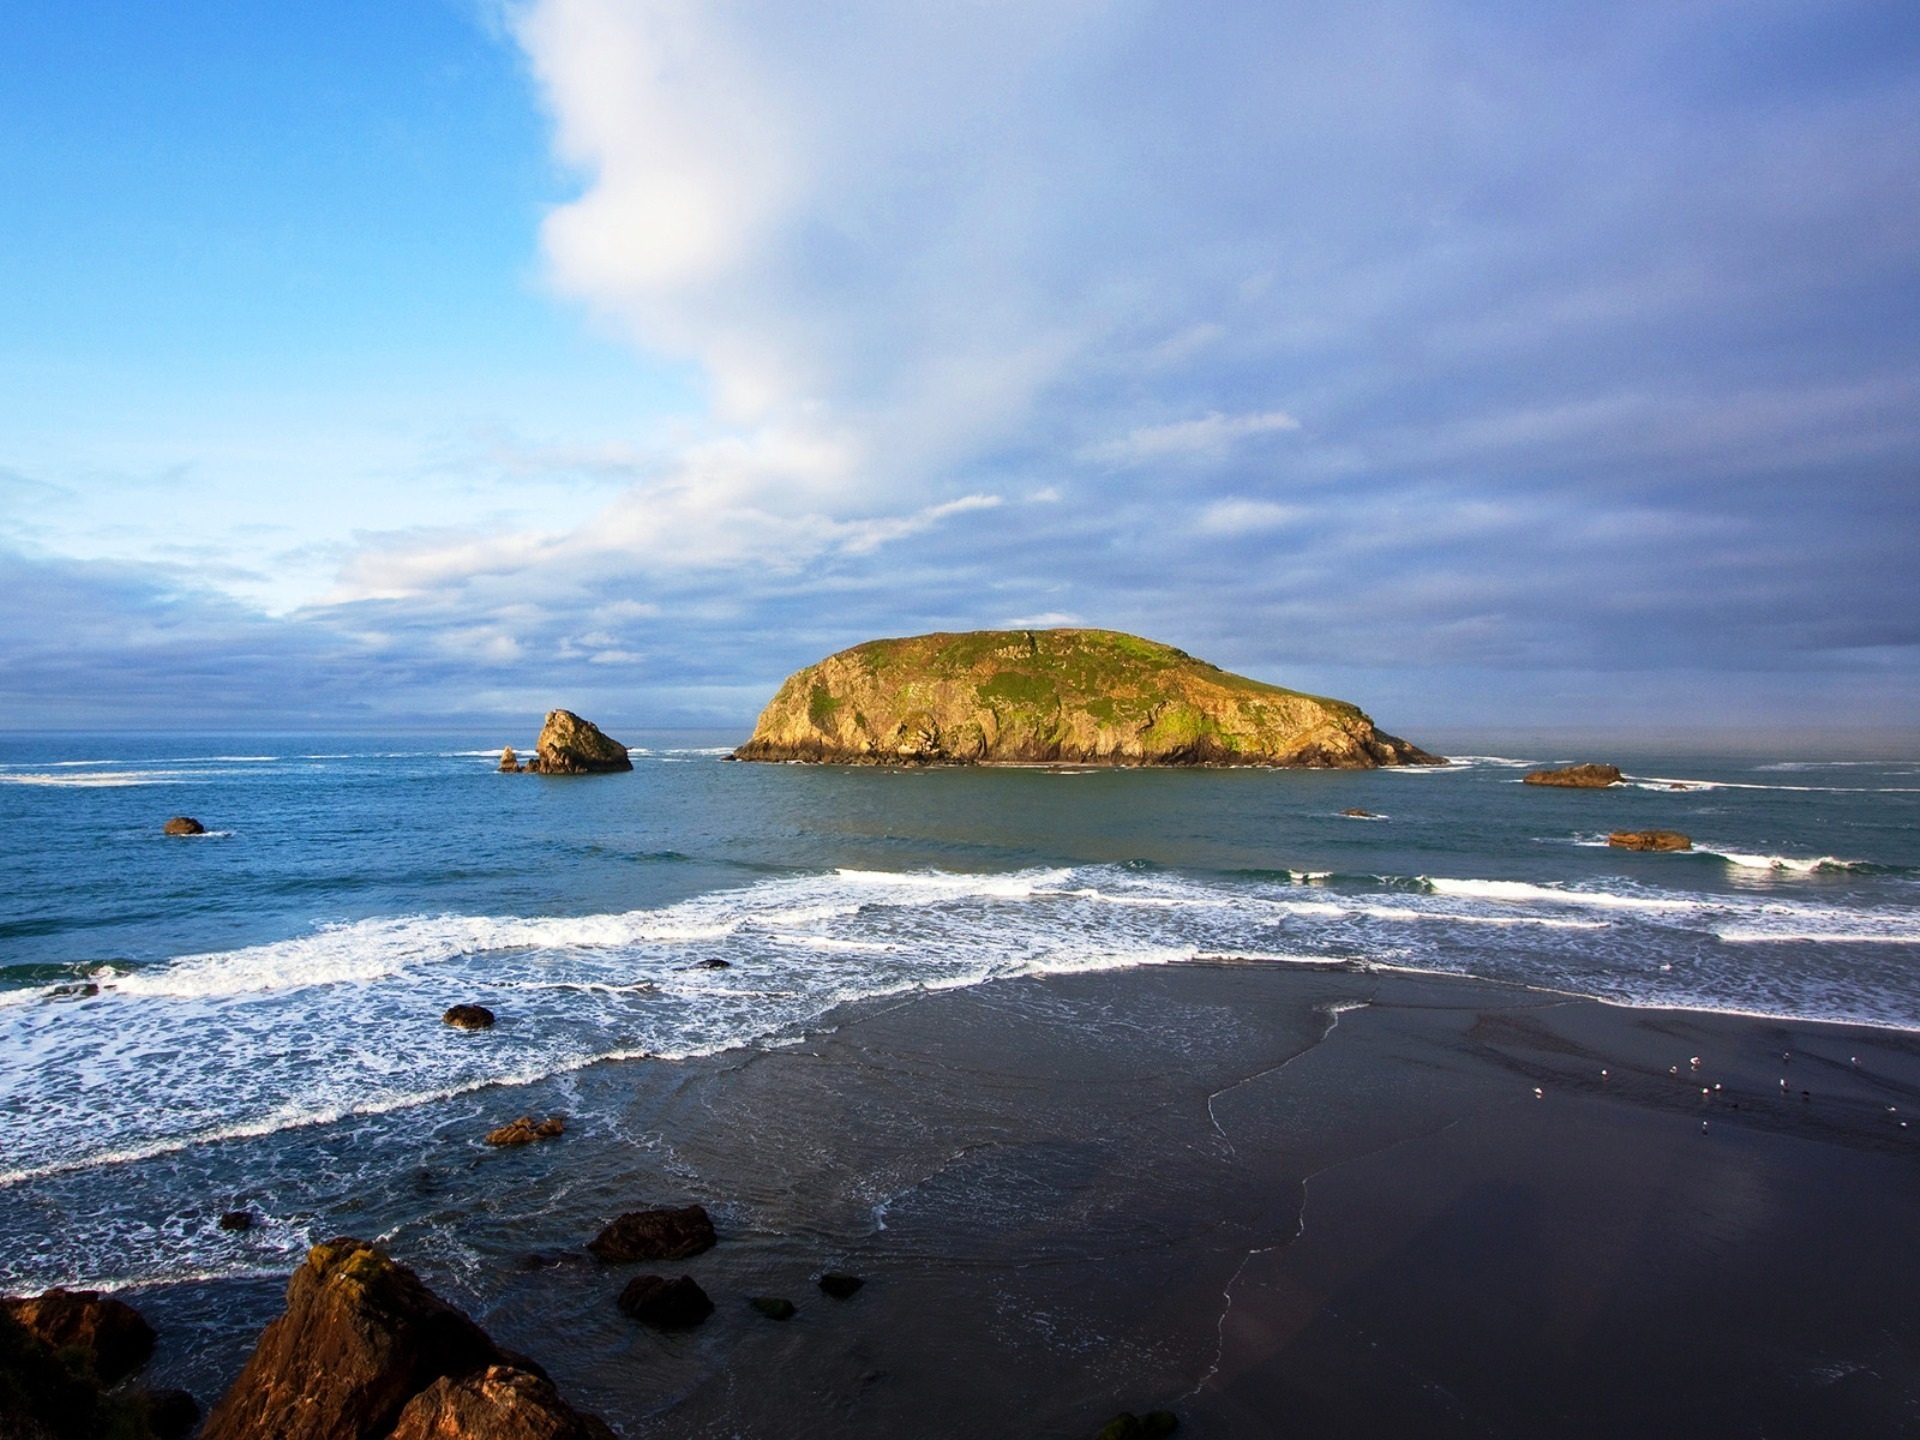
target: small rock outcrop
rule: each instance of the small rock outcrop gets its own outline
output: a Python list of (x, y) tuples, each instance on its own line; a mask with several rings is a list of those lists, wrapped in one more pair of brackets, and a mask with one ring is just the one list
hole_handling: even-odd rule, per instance
[(752, 1309), (767, 1318), (779, 1321), (790, 1321), (797, 1313), (797, 1308), (792, 1301), (781, 1297), (764, 1296), (751, 1298), (749, 1302)]
[(163, 836), (194, 836), (206, 834), (205, 826), (195, 818), (186, 816), (174, 816), (165, 821), (162, 827)]
[(524, 772), (526, 768), (525, 764), (518, 761), (516, 754), (512, 747), (503, 747), (498, 768), (501, 773), (519, 773)]
[(222, 1213), (217, 1224), (222, 1231), (243, 1232), (250, 1230), (255, 1223), (255, 1217), (251, 1211), (242, 1209)]
[(1348, 818), (1364, 818), (1368, 819), (1381, 818), (1375, 813), (1359, 807), (1347, 807), (1340, 812), (1342, 816)]
[(55, 1286), (38, 1297), (0, 1300), (0, 1304), (17, 1322), (55, 1351), (74, 1349), (84, 1354), (96, 1378), (110, 1386), (141, 1367), (152, 1353), (155, 1334), (141, 1315), (126, 1303), (94, 1291), (70, 1291)]
[(596, 725), (569, 711), (556, 709), (548, 714), (537, 744), (536, 755), (526, 766), (527, 772), (554, 775), (573, 775), (633, 770), (626, 747), (605, 734)]
[(603, 1229), (586, 1248), (604, 1263), (683, 1259), (707, 1251), (718, 1242), (707, 1211), (700, 1204), (679, 1208), (661, 1208), (623, 1214)]
[(822, 1292), (835, 1299), (845, 1300), (862, 1288), (865, 1282), (861, 1277), (838, 1272), (826, 1272), (819, 1277), (818, 1286)]
[(555, 1116), (536, 1123), (530, 1116), (522, 1116), (488, 1133), (484, 1140), (489, 1146), (504, 1147), (519, 1146), (562, 1135), (565, 1130), (564, 1118)]
[(1523, 783), (1530, 785), (1570, 788), (1604, 788), (1622, 783), (1623, 779), (1621, 771), (1613, 765), (1587, 763), (1554, 769), (1545, 769), (1528, 773), (1523, 778)]
[(388, 1440), (613, 1440), (612, 1432), (597, 1418), (574, 1411), (544, 1377), (523, 1369), (497, 1365), (460, 1378), (440, 1377), (406, 1404)]
[(463, 1003), (452, 1006), (443, 1013), (442, 1022), (455, 1028), (467, 1030), (479, 1030), (493, 1027), (496, 1017), (490, 1009), (480, 1005)]
[[(314, 1247), (288, 1284), (286, 1312), (267, 1326), (240, 1376), (209, 1416), (200, 1440), (386, 1440), (414, 1399), (443, 1379), (457, 1383), (500, 1367), (545, 1379), (533, 1362), (503, 1351), (471, 1320), (428, 1290), (414, 1273), (371, 1244), (344, 1237)], [(439, 1440), (495, 1434), (475, 1421), (472, 1429), (427, 1431)], [(475, 1388), (476, 1406), (486, 1401), (485, 1385)], [(437, 1404), (426, 1407), (432, 1416), (445, 1413)]]
[(1236, 675), (1161, 643), (1104, 629), (1058, 629), (935, 634), (869, 642), (835, 654), (790, 676), (760, 715), (752, 737), (733, 753), (737, 760), (912, 765), (1075, 763), (1129, 766), (1251, 766), (1364, 769), (1445, 761), (1381, 730), (1357, 706)]
[(1638, 851), (1687, 851), (1693, 848), (1691, 838), (1682, 832), (1663, 830), (1647, 830), (1643, 831), (1615, 831), (1608, 836), (1608, 844), (1612, 847)]
[(31, 1302), (12, 1301), (0, 1306), (0, 1436), (8, 1440), (99, 1440), (103, 1437), (122, 1437), (126, 1440), (184, 1440), (178, 1432), (165, 1429), (166, 1416), (154, 1417), (148, 1402), (162, 1398), (137, 1391), (104, 1391), (84, 1348), (58, 1349), (16, 1318), (14, 1307)]
[(138, 1401), (148, 1428), (155, 1440), (188, 1440), (201, 1417), (201, 1406), (189, 1392), (177, 1389), (164, 1389), (142, 1393)]
[(641, 1275), (630, 1281), (616, 1301), (620, 1309), (635, 1320), (660, 1329), (690, 1328), (700, 1324), (715, 1311), (712, 1301), (691, 1277), (685, 1276), (673, 1279), (655, 1275)]

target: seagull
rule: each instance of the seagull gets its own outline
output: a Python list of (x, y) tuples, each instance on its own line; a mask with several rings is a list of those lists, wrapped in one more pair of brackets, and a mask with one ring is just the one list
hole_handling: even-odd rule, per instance
[(1699, 1068), (1702, 1062), (1700, 1056), (1695, 1056), (1690, 1058), (1690, 1066), (1695, 1069)]
[(1714, 1092), (1719, 1092), (1723, 1089), (1721, 1083), (1716, 1083), (1713, 1087)]
[(1701, 1133), (1704, 1134), (1708, 1133), (1709, 1127), (1708, 1122), (1703, 1120), (1701, 1123)]
[(1783, 1093), (1787, 1092), (1789, 1088), (1788, 1083), (1785, 1078), (1782, 1078), (1779, 1083)]
[(1544, 1094), (1543, 1089), (1540, 1087), (1535, 1087), (1533, 1092), (1536, 1099), (1544, 1099)]
[(1607, 1078), (1609, 1074), (1608, 1070), (1603, 1068), (1600, 1073), (1602, 1079)]
[(1856, 1056), (1850, 1058), (1850, 1063), (1856, 1067), (1860, 1064), (1858, 1057)]
[(1677, 1076), (1678, 1072), (1678, 1067), (1676, 1065), (1670, 1067), (1670, 1074)]

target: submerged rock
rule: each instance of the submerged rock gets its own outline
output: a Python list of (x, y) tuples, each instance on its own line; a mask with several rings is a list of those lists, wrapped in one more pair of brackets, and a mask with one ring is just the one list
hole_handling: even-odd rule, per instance
[(549, 713), (538, 741), (535, 757), (526, 767), (529, 772), (553, 775), (571, 775), (633, 770), (626, 746), (608, 736), (592, 723), (569, 711), (556, 710)]
[(1130, 1412), (1123, 1412), (1108, 1422), (1097, 1432), (1095, 1440), (1160, 1440), (1176, 1432), (1179, 1427), (1178, 1418), (1170, 1411), (1156, 1410), (1137, 1417)]
[(749, 1302), (750, 1306), (761, 1315), (777, 1321), (791, 1320), (797, 1314), (797, 1309), (792, 1301), (778, 1297), (754, 1297)]
[(223, 1213), (217, 1224), (222, 1231), (243, 1232), (252, 1228), (255, 1223), (255, 1217), (250, 1211), (242, 1209)]
[(1682, 832), (1663, 830), (1647, 830), (1643, 831), (1615, 831), (1608, 836), (1608, 844), (1612, 847), (1640, 851), (1687, 851), (1693, 848), (1691, 838)]
[(760, 716), (752, 737), (734, 753), (736, 759), (881, 764), (1076, 763), (1167, 766), (1224, 765), (1355, 768), (1446, 762), (1377, 728), (1358, 707), (1225, 672), (1170, 646), (1109, 630), (1063, 629), (940, 634), (867, 642), (790, 675)]
[(604, 1263), (682, 1259), (707, 1251), (718, 1242), (706, 1209), (697, 1204), (681, 1208), (660, 1208), (622, 1214), (588, 1243), (587, 1249)]
[(1611, 765), (1587, 763), (1555, 769), (1545, 769), (1528, 773), (1523, 778), (1524, 784), (1569, 788), (1603, 788), (1622, 783), (1623, 777), (1619, 769)]
[(818, 1286), (829, 1297), (841, 1300), (849, 1298), (861, 1288), (865, 1282), (861, 1277), (838, 1272), (826, 1272), (819, 1277)]
[(464, 1003), (452, 1006), (443, 1013), (443, 1023), (453, 1027), (468, 1030), (478, 1030), (493, 1027), (496, 1015), (489, 1009), (481, 1005)]
[(206, 834), (206, 830), (203, 824), (195, 818), (186, 816), (174, 816), (165, 821), (162, 828), (162, 834), (169, 836), (194, 836)]
[(70, 1291), (56, 1286), (37, 1297), (3, 1299), (0, 1303), (13, 1319), (54, 1351), (73, 1349), (83, 1354), (99, 1382), (110, 1385), (139, 1369), (150, 1356), (155, 1342), (154, 1332), (141, 1315), (128, 1304), (95, 1291)]
[(656, 1275), (641, 1275), (631, 1280), (616, 1301), (622, 1311), (640, 1322), (662, 1329), (690, 1328), (701, 1324), (715, 1310), (712, 1301), (691, 1277), (683, 1276), (672, 1280)]
[(527, 1370), (505, 1365), (496, 1365), (460, 1378), (440, 1377), (409, 1401), (392, 1430), (389, 1440), (613, 1440), (612, 1431), (596, 1418), (573, 1410), (546, 1378)]
[(315, 1247), (289, 1281), (286, 1311), (266, 1327), (244, 1369), (208, 1418), (200, 1440), (384, 1440), (413, 1396), (443, 1377), (459, 1378), (501, 1363), (537, 1368), (504, 1353), (466, 1316), (431, 1293), (413, 1272), (366, 1242), (344, 1237)]
[(523, 1145), (562, 1135), (565, 1130), (564, 1118), (555, 1116), (536, 1123), (530, 1116), (522, 1116), (488, 1133), (484, 1139), (488, 1145), (502, 1147)]

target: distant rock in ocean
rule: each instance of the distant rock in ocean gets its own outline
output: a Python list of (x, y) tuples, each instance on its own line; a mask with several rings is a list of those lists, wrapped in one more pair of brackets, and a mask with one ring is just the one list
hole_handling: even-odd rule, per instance
[(1681, 832), (1665, 830), (1648, 830), (1644, 831), (1613, 831), (1608, 838), (1608, 846), (1638, 851), (1687, 851), (1694, 848), (1690, 837)]
[(688, 1258), (714, 1247), (717, 1237), (705, 1208), (697, 1204), (680, 1208), (666, 1208), (624, 1213), (608, 1225), (586, 1247), (603, 1264)]
[[(557, 709), (548, 714), (536, 747), (536, 756), (525, 766), (526, 772), (553, 775), (568, 775), (628, 771), (633, 768), (625, 746), (609, 737), (591, 722), (567, 710)], [(507, 769), (507, 754), (503, 754), (501, 769)]]
[(205, 826), (195, 818), (186, 816), (174, 816), (165, 821), (162, 828), (162, 834), (169, 836), (194, 836), (206, 834)]
[(511, 745), (503, 748), (498, 768), (503, 773), (517, 773), (524, 772), (526, 768), (525, 764), (518, 761), (516, 754)]
[(562, 1135), (565, 1130), (564, 1118), (552, 1117), (536, 1123), (530, 1116), (522, 1116), (488, 1133), (484, 1140), (489, 1146), (502, 1147), (519, 1146)]
[(351, 1238), (315, 1245), (288, 1285), (286, 1311), (264, 1329), (252, 1357), (206, 1422), (200, 1440), (364, 1440), (390, 1436), (422, 1440), (610, 1440), (604, 1424), (567, 1406), (534, 1362), (501, 1350), (473, 1321), (429, 1291), (414, 1273), (372, 1245)]
[(1523, 778), (1523, 783), (1530, 785), (1569, 788), (1604, 788), (1622, 783), (1622, 772), (1613, 765), (1587, 763), (1556, 769), (1545, 769), (1528, 773)]
[(733, 753), (740, 760), (883, 764), (1082, 763), (1115, 765), (1352, 768), (1446, 763), (1416, 746), (1378, 730), (1358, 707), (1232, 674), (1167, 645), (1109, 630), (1059, 629), (973, 632), (872, 641), (838, 653), (789, 677), (762, 713), (750, 740)]

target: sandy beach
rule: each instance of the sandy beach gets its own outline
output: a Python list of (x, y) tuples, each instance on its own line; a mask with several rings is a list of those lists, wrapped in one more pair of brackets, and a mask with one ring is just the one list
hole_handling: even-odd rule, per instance
[[(388, 1236), (394, 1252), (511, 1346), (540, 1359), (568, 1394), (631, 1436), (1091, 1434), (1116, 1411), (1172, 1408), (1194, 1436), (1763, 1436), (1918, 1433), (1920, 1333), (1910, 1282), (1920, 1238), (1920, 1134), (1898, 1123), (1920, 1100), (1920, 1038), (1907, 1033), (1626, 1008), (1485, 982), (1255, 964), (1190, 964), (1027, 980), (858, 1004), (805, 1043), (690, 1062), (605, 1064), (570, 1079), (566, 1095), (509, 1091), (486, 1100), (502, 1112), (564, 1102), (576, 1120), (566, 1141), (510, 1154), (481, 1154), (459, 1123), (406, 1181), (441, 1200), (432, 1219)], [(720, 1305), (699, 1331), (666, 1336), (632, 1325), (611, 1303), (631, 1267), (597, 1267), (579, 1246), (610, 1215), (639, 1204), (691, 1202), (714, 1212), (722, 1244), (682, 1264)], [(155, 1379), (217, 1395), (278, 1305), (277, 1286), (234, 1280), (132, 1293), (162, 1332)], [(811, 1283), (827, 1267), (867, 1278), (851, 1301), (828, 1300)], [(755, 1294), (794, 1298), (799, 1317), (774, 1324), (748, 1308)]]

